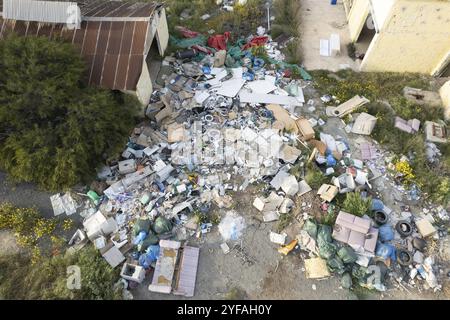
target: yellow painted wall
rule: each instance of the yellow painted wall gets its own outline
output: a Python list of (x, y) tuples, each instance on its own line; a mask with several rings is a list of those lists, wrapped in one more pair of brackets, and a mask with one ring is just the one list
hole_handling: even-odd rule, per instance
[(370, 11), (370, 7), (369, 0), (355, 0), (347, 18), (348, 20), (348, 25), (350, 33), (350, 38), (352, 42), (356, 41), (365, 23)]
[(450, 0), (441, 1), (437, 0), (397, 0), (393, 7), (391, 12), (386, 21), (386, 25), (375, 37), (371, 44), (361, 65), (361, 70), (367, 71), (421, 72), (419, 73), (433, 74), (440, 66), (450, 52)]
[(441, 87), (440, 92), (440, 94), (442, 99), (445, 111), (445, 117), (447, 120), (450, 119), (450, 81), (448, 81)]

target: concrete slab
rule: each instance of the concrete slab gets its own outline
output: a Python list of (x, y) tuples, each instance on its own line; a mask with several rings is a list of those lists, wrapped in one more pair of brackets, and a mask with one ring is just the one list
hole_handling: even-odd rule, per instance
[[(299, 10), (301, 24), (300, 27), (300, 41), (304, 66), (310, 70), (325, 69), (333, 71), (340, 70), (344, 65), (358, 72), (360, 63), (351, 59), (348, 54), (346, 45), (351, 42), (343, 4), (331, 5), (329, 0), (303, 0), (301, 3), (301, 10)], [(332, 34), (339, 34), (340, 42), (340, 54), (335, 56), (320, 56), (320, 39), (329, 39)]]

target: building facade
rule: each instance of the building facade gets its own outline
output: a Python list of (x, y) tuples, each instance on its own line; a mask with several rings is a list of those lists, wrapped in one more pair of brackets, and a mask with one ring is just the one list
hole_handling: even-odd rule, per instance
[(348, 22), (351, 39), (356, 45), (363, 49), (364, 55), (361, 66), (362, 71), (418, 72), (436, 76), (450, 76), (450, 0), (343, 0)]

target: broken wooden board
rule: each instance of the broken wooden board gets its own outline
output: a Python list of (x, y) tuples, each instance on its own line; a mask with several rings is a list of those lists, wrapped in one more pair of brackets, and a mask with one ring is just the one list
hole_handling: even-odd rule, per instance
[(341, 118), (350, 113), (354, 111), (358, 108), (370, 102), (371, 101), (362, 96), (357, 95), (355, 96), (349, 100), (341, 104), (335, 109), (333, 111), (333, 115)]

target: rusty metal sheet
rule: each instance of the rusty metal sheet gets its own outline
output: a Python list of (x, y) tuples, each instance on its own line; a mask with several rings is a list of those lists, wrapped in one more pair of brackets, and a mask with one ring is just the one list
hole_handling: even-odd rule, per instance
[(89, 84), (101, 85), (100, 84), (100, 82), (102, 74), (103, 68), (103, 64), (105, 59), (105, 55), (95, 55), (94, 60), (92, 65), (92, 69), (90, 75)]
[(49, 37), (51, 33), (52, 28), (52, 24), (44, 23), (40, 23), (40, 27), (37, 35), (40, 36)]
[(87, 22), (82, 22), (81, 24), (81, 28), (76, 30), (73, 39), (73, 43), (81, 52), (82, 50), (84, 41), (87, 27)]
[(28, 24), (26, 21), (16, 21), (14, 29), (14, 32), (21, 36), (23, 36), (25, 35), (27, 30)]
[(64, 24), (55, 24), (53, 30), (52, 29), (51, 39), (60, 39), (61, 37), (62, 30), (64, 26)]
[(29, 22), (29, 23), (26, 35), (29, 36), (36, 36), (38, 32), (39, 27), (39, 23), (37, 22)]
[(107, 51), (108, 54), (118, 55), (120, 51), (123, 31), (125, 24), (124, 22), (111, 22), (111, 27), (109, 41)]
[(135, 22), (126, 22), (125, 25), (123, 32), (122, 41), (120, 52), (121, 56), (123, 54), (130, 54), (133, 37)]
[(92, 16), (99, 17), (106, 17), (110, 13), (123, 5), (123, 3), (121, 2), (108, 2), (105, 7), (101, 10), (96, 11)]
[(100, 26), (101, 22), (95, 22), (87, 21), (87, 26), (82, 52), (83, 55), (91, 55), (95, 54), (96, 49), (97, 45), (97, 39)]
[[(69, 29), (62, 25), (62, 28), (60, 36), (63, 40), (67, 41), (72, 43), (74, 39), (74, 35), (76, 32), (76, 30), (74, 29)], [(84, 30), (83, 31), (84, 33)], [(84, 36), (83, 37), (84, 39)], [(81, 46), (80, 47), (81, 49)]]
[(152, 16), (153, 13), (158, 4), (154, 3), (146, 3), (140, 8), (136, 10), (131, 15), (131, 17), (148, 17)]
[(144, 22), (140, 21), (135, 23), (135, 27), (133, 37), (133, 42), (132, 47), (131, 54), (142, 54), (144, 53), (144, 49), (146, 37), (147, 32), (148, 22)]
[(118, 55), (116, 54), (106, 54), (105, 59), (103, 73), (101, 81), (101, 86), (113, 89), (117, 89), (114, 86), (115, 78), (117, 69)]
[(117, 74), (115, 80), (115, 85), (114, 87), (121, 90), (125, 89), (126, 85), (126, 77), (128, 69), (128, 65), (129, 55), (127, 54), (122, 55), (122, 53), (119, 57), (119, 62), (117, 70)]
[(126, 89), (130, 90), (134, 90), (135, 89), (142, 71), (143, 57), (143, 55), (131, 55), (130, 58), (129, 62), (127, 78), (126, 83)]
[(95, 14), (108, 6), (108, 3), (103, 2), (98, 5), (96, 5), (96, 3), (90, 6), (86, 6), (81, 8), (80, 9), (82, 16), (86, 16), (88, 17), (97, 15)]
[(111, 12), (110, 17), (129, 17), (134, 11), (134, 3), (126, 3), (125, 5), (121, 7), (117, 10), (113, 12)]

